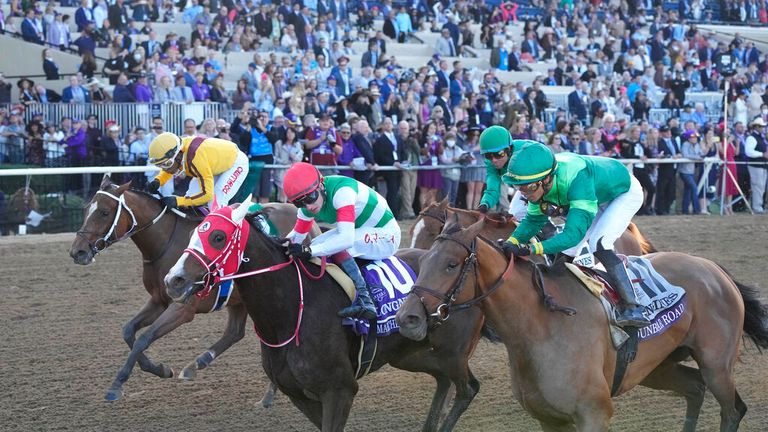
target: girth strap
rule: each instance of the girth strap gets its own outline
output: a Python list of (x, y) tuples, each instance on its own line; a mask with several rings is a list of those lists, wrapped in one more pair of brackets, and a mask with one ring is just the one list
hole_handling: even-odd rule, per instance
[(629, 365), (636, 357), (638, 345), (638, 327), (627, 327), (622, 329), (629, 335), (629, 337), (617, 352), (617, 357), (611, 392), (612, 397), (616, 395), (620, 388)]

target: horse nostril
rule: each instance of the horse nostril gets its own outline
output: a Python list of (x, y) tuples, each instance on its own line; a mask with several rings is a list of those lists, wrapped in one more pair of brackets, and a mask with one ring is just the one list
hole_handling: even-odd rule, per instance
[(187, 282), (185, 278), (180, 276), (175, 276), (171, 279), (170, 286), (173, 288), (182, 288), (186, 285), (186, 281)]
[(403, 324), (408, 327), (415, 327), (421, 324), (421, 318), (416, 315), (410, 314), (405, 317)]

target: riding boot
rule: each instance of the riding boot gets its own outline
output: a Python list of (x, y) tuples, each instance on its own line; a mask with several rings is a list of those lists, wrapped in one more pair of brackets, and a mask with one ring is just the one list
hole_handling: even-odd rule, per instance
[(624, 304), (621, 312), (616, 318), (617, 325), (624, 327), (643, 327), (651, 323), (643, 314), (643, 306), (639, 304), (635, 291), (623, 262), (615, 255), (614, 250), (604, 249), (594, 252), (594, 256), (603, 264), (607, 272), (608, 278), (610, 283), (616, 290)]
[(340, 263), (340, 267), (352, 280), (355, 286), (356, 291), (356, 295), (355, 299), (350, 306), (344, 308), (336, 314), (342, 317), (350, 317), (361, 318), (369, 320), (377, 318), (376, 308), (370, 296), (367, 284), (357, 264), (354, 259), (350, 257), (344, 260)]

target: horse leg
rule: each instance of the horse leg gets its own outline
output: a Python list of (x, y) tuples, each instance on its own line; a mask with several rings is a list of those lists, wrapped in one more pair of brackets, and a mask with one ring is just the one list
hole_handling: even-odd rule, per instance
[(677, 363), (661, 364), (639, 384), (646, 387), (658, 390), (671, 391), (686, 398), (686, 415), (683, 428), (683, 432), (695, 432), (698, 419), (704, 399), (706, 388), (702, 375), (699, 369), (693, 368)]
[(322, 432), (343, 432), (351, 410), (352, 404), (357, 388), (355, 384), (354, 389), (350, 388), (344, 389), (335, 389), (327, 391), (321, 396), (322, 410)]
[(265, 408), (271, 408), (274, 402), (274, 399), (276, 395), (277, 388), (274, 382), (270, 381), (269, 387), (268, 388), (260, 402), (261, 406)]
[(613, 406), (608, 390), (603, 394), (590, 394), (588, 393), (583, 395), (583, 402), (578, 406), (574, 422), (577, 430), (580, 432), (606, 432), (610, 430), (610, 422), (613, 412)]
[(196, 376), (197, 370), (201, 370), (207, 367), (211, 362), (234, 344), (242, 339), (245, 334), (245, 326), (248, 314), (244, 304), (237, 304), (239, 305), (227, 307), (228, 318), (224, 333), (221, 338), (206, 351), (200, 355), (183, 369), (179, 375), (179, 379), (188, 380), (193, 380)]
[(435, 375), (437, 385), (427, 417), (427, 418), (422, 428), (422, 432), (431, 432), (437, 430), (444, 407), (448, 401), (447, 394), (452, 384), (451, 380), (447, 376), (441, 375)]
[(727, 432), (737, 431), (740, 422), (747, 410), (746, 406), (736, 391), (733, 373), (733, 356), (724, 355), (723, 351), (717, 350), (717, 352), (694, 352), (694, 358), (699, 365), (704, 381), (715, 397), (721, 408), (721, 419), (720, 432)]
[(289, 396), (290, 401), (319, 429), (322, 429), (323, 407), (321, 403), (304, 397)]
[[(122, 336), (127, 345), (132, 349), (135, 341), (136, 332), (145, 327), (153, 323), (165, 310), (166, 306), (162, 304), (154, 302), (150, 299), (140, 311), (127, 323), (122, 327)], [(137, 360), (142, 370), (152, 372), (161, 370), (162, 365), (155, 365), (144, 353), (140, 353)]]
[(466, 410), (479, 391), (480, 383), (468, 368), (468, 380), (463, 380), (460, 382), (456, 382), (456, 394), (453, 405), (443, 422), (440, 429), (441, 432), (447, 432), (452, 431), (461, 416)]
[[(172, 303), (134, 343), (131, 351), (123, 367), (120, 369), (116, 378), (107, 392), (106, 397), (107, 401), (114, 401), (120, 399), (123, 393), (122, 387), (129, 377), (140, 355), (150, 346), (152, 342), (168, 333), (182, 324), (192, 321), (195, 315), (195, 310), (192, 306), (176, 303)], [(158, 370), (148, 370), (161, 377), (168, 378), (173, 377), (173, 369), (162, 364), (158, 366)]]

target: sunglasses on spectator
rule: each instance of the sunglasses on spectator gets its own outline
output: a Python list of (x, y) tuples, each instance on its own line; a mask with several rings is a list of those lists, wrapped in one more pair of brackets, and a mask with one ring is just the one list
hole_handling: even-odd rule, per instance
[(158, 130), (163, 128), (163, 126), (160, 126), (156, 125), (151, 127), (153, 128), (151, 129), (158, 129)]
[(509, 155), (507, 150), (500, 150), (502, 151), (494, 152), (489, 152), (484, 154), (484, 156), (487, 160), (491, 161), (497, 159), (501, 159)]
[(298, 208), (302, 208), (312, 204), (316, 202), (320, 195), (320, 191), (316, 189), (316, 190), (305, 195), (291, 202)]

